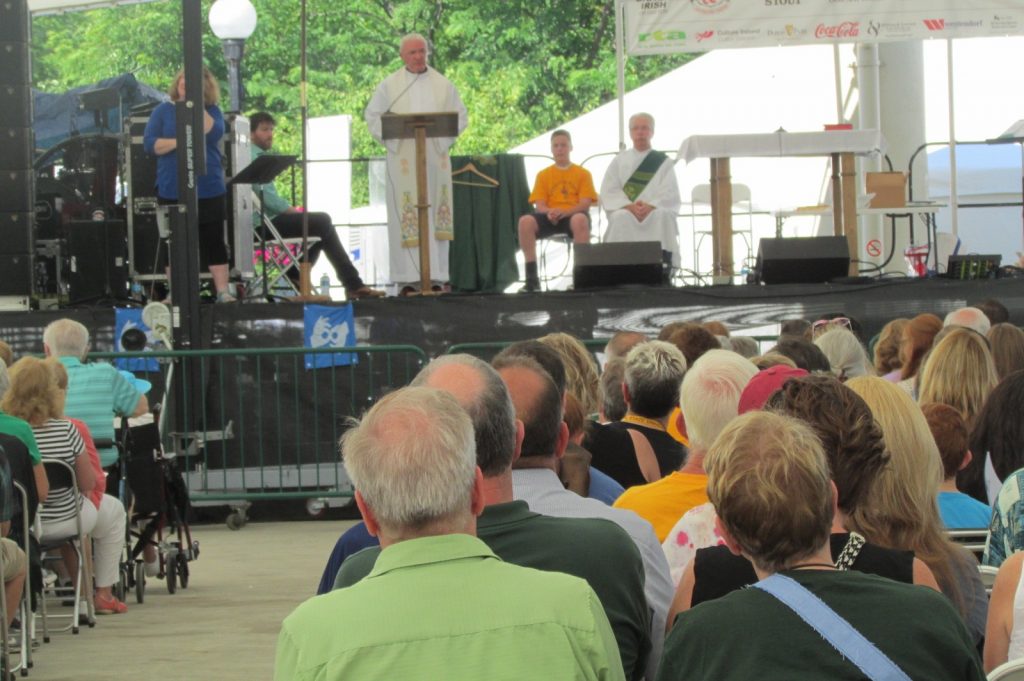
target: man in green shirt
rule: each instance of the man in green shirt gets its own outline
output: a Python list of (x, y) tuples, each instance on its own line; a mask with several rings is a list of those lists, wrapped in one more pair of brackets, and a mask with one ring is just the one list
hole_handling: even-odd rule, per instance
[(342, 437), (343, 464), (356, 489), (355, 500), (370, 533), (378, 536), (383, 549), (371, 573), (358, 584), (310, 599), (285, 619), (279, 636), (274, 678), (280, 681), (328, 681), (364, 678), (415, 679), (624, 679), (614, 637), (597, 596), (583, 580), (562, 574), (528, 569), (504, 563), (475, 536), (477, 518), (484, 506), (484, 479), (477, 465), (473, 426), (469, 416), (448, 392), (422, 387), (410, 387), (388, 394)]
[(722, 537), (731, 551), (752, 561), (760, 582), (679, 614), (667, 639), (657, 681), (775, 678), (797, 681), (877, 678), (982, 681), (985, 677), (966, 625), (946, 597), (932, 590), (837, 567), (832, 560), (829, 537), (838, 497), (820, 441), (808, 425), (791, 417), (769, 412), (750, 412), (733, 420), (716, 439), (705, 457), (710, 501), (714, 504)]
[[(639, 551), (626, 532), (610, 521), (593, 518), (556, 518), (532, 512), (524, 501), (513, 500), (511, 465), (519, 455), (523, 429), (515, 414), (508, 391), (498, 373), (486, 363), (467, 354), (442, 356), (422, 370), (411, 384), (439, 389), (453, 394), (473, 420), (478, 465), (483, 475), (485, 506), (477, 521), (477, 534), (501, 559), (520, 566), (565, 573), (585, 579), (597, 594), (614, 632), (626, 679), (642, 679), (650, 649), (650, 615), (644, 595), (644, 566)], [(346, 559), (335, 580), (335, 588), (351, 586), (370, 573), (380, 553), (379, 548), (369, 548)]]

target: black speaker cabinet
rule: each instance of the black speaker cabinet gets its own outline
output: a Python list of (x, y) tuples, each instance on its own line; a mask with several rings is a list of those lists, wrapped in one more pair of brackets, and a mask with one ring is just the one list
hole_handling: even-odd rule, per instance
[(573, 279), (574, 289), (615, 286), (633, 284), (656, 286), (662, 284), (662, 259), (660, 242), (654, 241), (587, 244), (575, 244)]
[(13, 42), (18, 41), (27, 43), (29, 39), (29, 13), (27, 0), (0, 0), (0, 41), (7, 42)]
[(4, 104), (0, 109), (0, 129), (13, 127), (22, 128), (30, 128), (32, 124), (31, 107), (31, 98), (28, 94), (29, 89), (28, 85), (16, 85), (6, 84), (0, 86), (0, 99)]
[(128, 296), (126, 227), (124, 221), (108, 220), (104, 221), (71, 221), (68, 233), (68, 249), (70, 260), (68, 279), (69, 299), (72, 304), (102, 298), (124, 299)]
[(846, 237), (836, 236), (824, 237), (768, 238), (762, 238), (759, 243), (756, 267), (759, 282), (767, 284), (796, 283), (821, 283), (837, 278), (847, 276), (850, 260)]
[(32, 128), (28, 126), (18, 127), (19, 126), (8, 127), (0, 126), (0, 170), (24, 170), (31, 169), (33, 165), (33, 154), (34, 138)]
[(3, 274), (0, 278), (0, 295), (5, 296), (16, 295), (18, 296), (32, 294), (32, 256), (28, 253), (21, 254), (0, 254), (0, 270)]
[(33, 248), (32, 229), (34, 222), (34, 214), (30, 212), (0, 212), (0, 254), (22, 254), (31, 252)]
[(30, 73), (29, 45), (27, 41), (17, 40), (19, 41), (0, 41), (0, 63), (3, 67), (0, 71), (0, 84), (13, 85), (20, 85), (27, 88), (31, 82)]
[(24, 169), (18, 170), (0, 169), (0, 212), (30, 212), (34, 209), (33, 202), (33, 172), (30, 165)]

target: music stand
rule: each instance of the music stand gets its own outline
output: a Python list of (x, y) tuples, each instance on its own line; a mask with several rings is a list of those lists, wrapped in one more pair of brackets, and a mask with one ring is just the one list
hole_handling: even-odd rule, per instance
[[(263, 186), (274, 181), (276, 177), (296, 163), (297, 157), (292, 155), (262, 154), (227, 181), (227, 186), (240, 185), (255, 185), (259, 200), (259, 207), (257, 211), (261, 249), (262, 273), (262, 293), (265, 300), (272, 301), (269, 293), (266, 267), (266, 238), (263, 226), (264, 220), (263, 197)], [(307, 237), (304, 230), (303, 239), (303, 251), (305, 253)]]
[(458, 136), (458, 114), (454, 112), (435, 112), (431, 113), (396, 114), (387, 112), (381, 116), (383, 140), (404, 139), (415, 139), (416, 159), (417, 200), (421, 295), (431, 294), (429, 247), (428, 243), (429, 229), (426, 164), (426, 138), (431, 137), (449, 137), (453, 138)]

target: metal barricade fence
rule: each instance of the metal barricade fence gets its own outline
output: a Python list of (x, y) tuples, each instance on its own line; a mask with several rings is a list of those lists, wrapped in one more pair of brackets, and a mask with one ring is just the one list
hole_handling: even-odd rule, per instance
[[(428, 360), (421, 348), (409, 344), (336, 348), (272, 348), (122, 353), (93, 353), (89, 359), (157, 359), (161, 370), (134, 372), (154, 384), (149, 396), (151, 406), (161, 403), (162, 437), (166, 456), (176, 458), (193, 502), (247, 505), (252, 500), (292, 498), (321, 499), (352, 496), (352, 488), (340, 462), (338, 443), (349, 417), (358, 417), (385, 393), (407, 385)], [(349, 364), (307, 369), (307, 360), (341, 354), (352, 360)], [(172, 384), (184, 385), (184, 402), (176, 404), (173, 395), (163, 401), (167, 376)]]

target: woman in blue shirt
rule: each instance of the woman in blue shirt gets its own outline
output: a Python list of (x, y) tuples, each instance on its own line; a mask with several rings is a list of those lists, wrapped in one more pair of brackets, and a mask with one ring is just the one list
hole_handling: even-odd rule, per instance
[[(232, 302), (236, 299), (228, 292), (229, 260), (224, 231), (226, 189), (225, 185), (220, 145), (225, 129), (223, 114), (217, 105), (220, 97), (219, 85), (205, 66), (203, 70), (204, 130), (206, 149), (206, 173), (197, 180), (199, 220), (198, 233), (201, 253), (205, 255), (217, 294), (217, 302)], [(185, 99), (185, 86), (184, 71), (179, 71), (169, 90), (171, 101), (159, 104), (152, 113), (144, 132), (144, 147), (147, 152), (157, 156), (157, 194), (159, 203), (163, 205), (179, 203), (177, 178), (175, 102)]]

